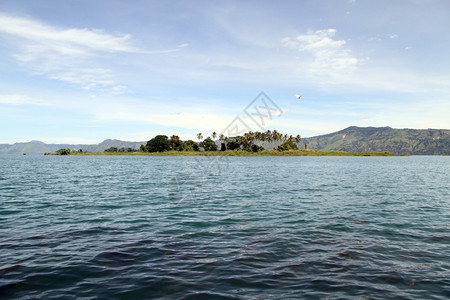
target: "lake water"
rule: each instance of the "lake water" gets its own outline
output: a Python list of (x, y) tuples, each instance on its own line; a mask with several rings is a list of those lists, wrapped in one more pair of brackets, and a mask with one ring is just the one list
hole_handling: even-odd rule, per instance
[(296, 298), (319, 299), (450, 299), (450, 157), (143, 157), (121, 156), (27, 156), (0, 156), (0, 299), (72, 298), (89, 299), (279, 299)]

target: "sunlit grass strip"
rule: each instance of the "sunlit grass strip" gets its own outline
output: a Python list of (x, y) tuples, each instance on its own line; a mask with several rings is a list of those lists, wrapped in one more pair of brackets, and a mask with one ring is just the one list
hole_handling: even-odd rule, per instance
[[(226, 151), (178, 151), (156, 152), (151, 153), (145, 152), (71, 152), (70, 155), (83, 156), (99, 155), (106, 156), (396, 156), (396, 154), (389, 152), (365, 152), (355, 153), (340, 151), (303, 150), (291, 150), (287, 151), (269, 150), (264, 150), (259, 152), (235, 151), (228, 150)], [(53, 152), (49, 155), (55, 155)]]

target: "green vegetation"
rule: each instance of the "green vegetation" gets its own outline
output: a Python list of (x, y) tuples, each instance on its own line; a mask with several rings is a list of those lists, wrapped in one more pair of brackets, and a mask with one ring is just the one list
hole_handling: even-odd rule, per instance
[(256, 153), (264, 150), (262, 143), (266, 142), (285, 143), (277, 150), (283, 151), (299, 149), (297, 145), (301, 140), (300, 135), (295, 137), (281, 134), (275, 130), (273, 131), (269, 130), (265, 132), (247, 132), (243, 136), (227, 137), (221, 134), (217, 141), (217, 133), (213, 132), (210, 137), (204, 138), (202, 133), (197, 133), (198, 143), (192, 140), (182, 141), (176, 134), (169, 137), (165, 135), (158, 135), (147, 142), (146, 145), (141, 145), (139, 149), (134, 151), (128, 150), (121, 151), (114, 147), (107, 148), (104, 152), (138, 152), (149, 153), (174, 151), (185, 152), (213, 152), (218, 151), (218, 143), (220, 143), (220, 152), (225, 152), (229, 150), (251, 152)]
[(198, 145), (204, 149), (204, 151), (217, 151), (217, 147), (218, 148), (215, 142), (209, 137), (207, 138)]
[[(388, 151), (403, 155), (450, 155), (450, 130), (446, 129), (396, 129), (388, 127), (357, 127), (353, 126), (337, 132), (315, 137), (305, 138), (298, 144), (298, 148), (331, 151), (362, 152), (381, 152)], [(64, 144), (48, 144), (38, 141), (33, 141), (25, 143), (5, 144), (0, 144), (0, 154), (20, 154), (24, 153), (31, 154), (55, 153), (59, 149), (69, 149), (76, 151), (102, 152), (112, 147), (117, 148), (117, 152), (130, 150), (145, 152), (146, 141), (126, 141), (107, 139), (98, 144), (80, 144), (76, 145)], [(285, 141), (276, 140), (272, 137), (282, 135), (273, 130), (270, 139), (266, 132), (262, 133), (253, 133), (253, 135), (268, 136), (263, 140), (253, 140), (255, 145), (268, 149), (275, 149)], [(216, 138), (211, 137), (216, 143), (220, 151), (230, 150), (227, 144), (232, 139), (216, 133)], [(204, 139), (202, 134), (201, 139), (193, 141), (183, 141), (183, 151), (201, 151), (198, 144)]]
[(285, 142), (276, 149), (279, 151), (285, 151), (294, 150), (298, 150), (298, 148), (297, 144), (292, 141), (289, 141)]
[[(139, 149), (128, 147), (119, 148), (112, 146), (104, 150), (104, 152), (70, 151), (70, 149), (60, 149), (53, 155), (130, 155), (169, 156), (387, 156), (396, 155), (391, 152), (352, 153), (341, 151), (329, 151), (307, 150), (300, 150), (298, 146), (301, 140), (300, 134), (295, 137), (269, 130), (265, 132), (250, 132), (246, 133), (242, 136), (228, 137), (221, 135), (217, 139), (217, 133), (213, 132), (211, 136), (204, 139), (202, 133), (197, 133), (198, 143), (192, 140), (182, 141), (176, 134), (169, 137), (165, 135), (158, 135), (148, 141), (145, 145), (141, 144)], [(272, 145), (273, 150), (265, 150), (263, 145)], [(220, 152), (219, 150), (218, 142), (220, 146)]]
[(171, 150), (164, 152), (144, 152), (140, 151), (128, 153), (129, 152), (71, 152), (71, 155), (78, 155), (82, 156), (99, 155), (105, 156), (112, 155), (119, 156), (123, 155), (132, 156), (396, 156), (396, 154), (389, 152), (372, 152), (354, 153), (339, 151), (302, 150), (291, 150), (287, 151), (269, 150), (265, 150), (257, 152), (251, 152), (240, 150), (212, 151), (177, 151)]
[(71, 150), (69, 149), (60, 149), (56, 151), (56, 154), (59, 155), (69, 155), (71, 154)]
[(167, 136), (163, 135), (157, 135), (157, 136), (147, 142), (146, 147), (147, 152), (163, 152), (168, 151), (171, 149), (171, 145), (169, 140)]

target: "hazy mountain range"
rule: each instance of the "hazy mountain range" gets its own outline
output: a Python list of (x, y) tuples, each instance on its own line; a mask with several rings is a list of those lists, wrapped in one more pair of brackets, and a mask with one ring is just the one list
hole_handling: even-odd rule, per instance
[(5, 144), (0, 144), (0, 154), (20, 154), (24, 153), (29, 154), (42, 154), (48, 152), (54, 152), (60, 149), (64, 148), (68, 148), (72, 150), (77, 150), (82, 149), (83, 151), (98, 152), (102, 152), (110, 147), (139, 149), (141, 144), (146, 144), (146, 142), (131, 142), (109, 139), (108, 139), (98, 144), (47, 144), (40, 141), (33, 141), (25, 143)]
[[(437, 155), (450, 154), (450, 130), (440, 129), (396, 129), (388, 127), (360, 127), (352, 126), (337, 132), (319, 136), (304, 138), (302, 142), (307, 144), (309, 149), (342, 151), (355, 152), (370, 152), (375, 151), (379, 152), (390, 151), (399, 154), (424, 155)], [(108, 139), (98, 144), (91, 145), (81, 144), (76, 145), (66, 144), (48, 144), (38, 141), (33, 141), (25, 143), (5, 144), (0, 144), (0, 154), (42, 154), (48, 152), (54, 152), (59, 149), (64, 148), (69, 148), (73, 150), (79, 150), (95, 152), (102, 152), (110, 147), (138, 149), (141, 144), (146, 144), (146, 142), (131, 142)]]

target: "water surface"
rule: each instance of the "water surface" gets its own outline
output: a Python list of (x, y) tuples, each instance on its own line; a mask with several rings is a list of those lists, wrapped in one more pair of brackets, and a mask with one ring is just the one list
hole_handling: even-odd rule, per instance
[(448, 299), (450, 295), (450, 157), (149, 157), (105, 156), (28, 156), (0, 156), (0, 299), (68, 298), (105, 299), (153, 298), (194, 299), (202, 298), (229, 299), (337, 298), (342, 299)]

